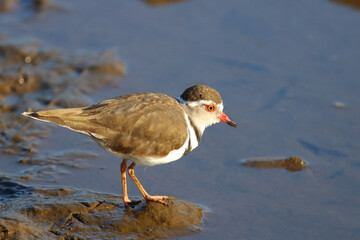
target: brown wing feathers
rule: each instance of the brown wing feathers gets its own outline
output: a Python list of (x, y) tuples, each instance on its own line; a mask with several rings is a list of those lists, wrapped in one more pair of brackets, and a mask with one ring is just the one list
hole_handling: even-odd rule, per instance
[(39, 120), (51, 122), (94, 137), (104, 146), (109, 147), (112, 151), (146, 158), (150, 156), (155, 157), (162, 157), (167, 155), (171, 150), (180, 148), (184, 143), (187, 137), (187, 127), (184, 118), (184, 112), (175, 99), (162, 94), (150, 93), (139, 93), (126, 95), (115, 98), (84, 108), (78, 108), (49, 110), (30, 113), (28, 112), (23, 115)]

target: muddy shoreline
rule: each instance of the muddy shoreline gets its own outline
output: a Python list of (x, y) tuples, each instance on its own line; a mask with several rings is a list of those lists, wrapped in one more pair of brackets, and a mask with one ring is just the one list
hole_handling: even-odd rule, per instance
[(121, 196), (116, 196), (109, 194), (101, 194), (77, 189), (53, 187), (27, 186), (6, 177), (0, 177), (0, 239), (42, 239), (47, 238), (52, 239), (56, 238), (65, 239), (107, 239), (121, 237), (135, 239), (147, 239), (177, 237), (186, 235), (200, 231), (203, 224), (203, 216), (206, 211), (199, 206), (172, 198), (167, 200), (168, 207), (157, 203), (148, 203), (141, 201), (133, 208), (124, 206), (121, 200)]

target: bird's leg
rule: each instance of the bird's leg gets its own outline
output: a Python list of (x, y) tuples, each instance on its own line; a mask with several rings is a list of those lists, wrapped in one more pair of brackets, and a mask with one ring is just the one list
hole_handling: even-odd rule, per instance
[(123, 160), (120, 167), (121, 175), (122, 179), (123, 195), (123, 201), (125, 205), (127, 205), (132, 202), (131, 201), (128, 197), (127, 190), (126, 173), (127, 163), (127, 159), (123, 159)]
[(165, 196), (153, 196), (149, 195), (143, 187), (140, 182), (135, 175), (134, 171), (135, 163), (133, 163), (129, 166), (128, 171), (128, 172), (130, 176), (138, 187), (142, 194), (145, 200), (148, 201), (158, 202), (162, 204), (167, 205), (163, 200), (169, 197)]

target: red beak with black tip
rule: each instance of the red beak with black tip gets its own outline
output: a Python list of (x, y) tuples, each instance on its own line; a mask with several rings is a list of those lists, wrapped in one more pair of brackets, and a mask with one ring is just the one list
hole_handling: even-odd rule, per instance
[(222, 114), (217, 117), (221, 120), (221, 121), (226, 123), (231, 126), (236, 128), (237, 127), (236, 123), (231, 120), (225, 113), (222, 113)]

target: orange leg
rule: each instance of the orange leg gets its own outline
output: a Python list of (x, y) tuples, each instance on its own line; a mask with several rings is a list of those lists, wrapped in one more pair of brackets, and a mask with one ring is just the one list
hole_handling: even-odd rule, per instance
[(165, 196), (153, 196), (149, 195), (143, 187), (140, 182), (135, 175), (134, 171), (135, 163), (133, 163), (129, 166), (128, 171), (128, 172), (130, 176), (138, 187), (141, 192), (143, 196), (146, 201), (150, 201), (162, 203), (162, 204), (167, 205), (163, 200), (169, 197)]
[(132, 202), (131, 201), (128, 197), (127, 190), (126, 173), (127, 164), (127, 160), (125, 159), (124, 159), (121, 164), (120, 168), (122, 180), (123, 192), (123, 201), (125, 205), (127, 205)]

